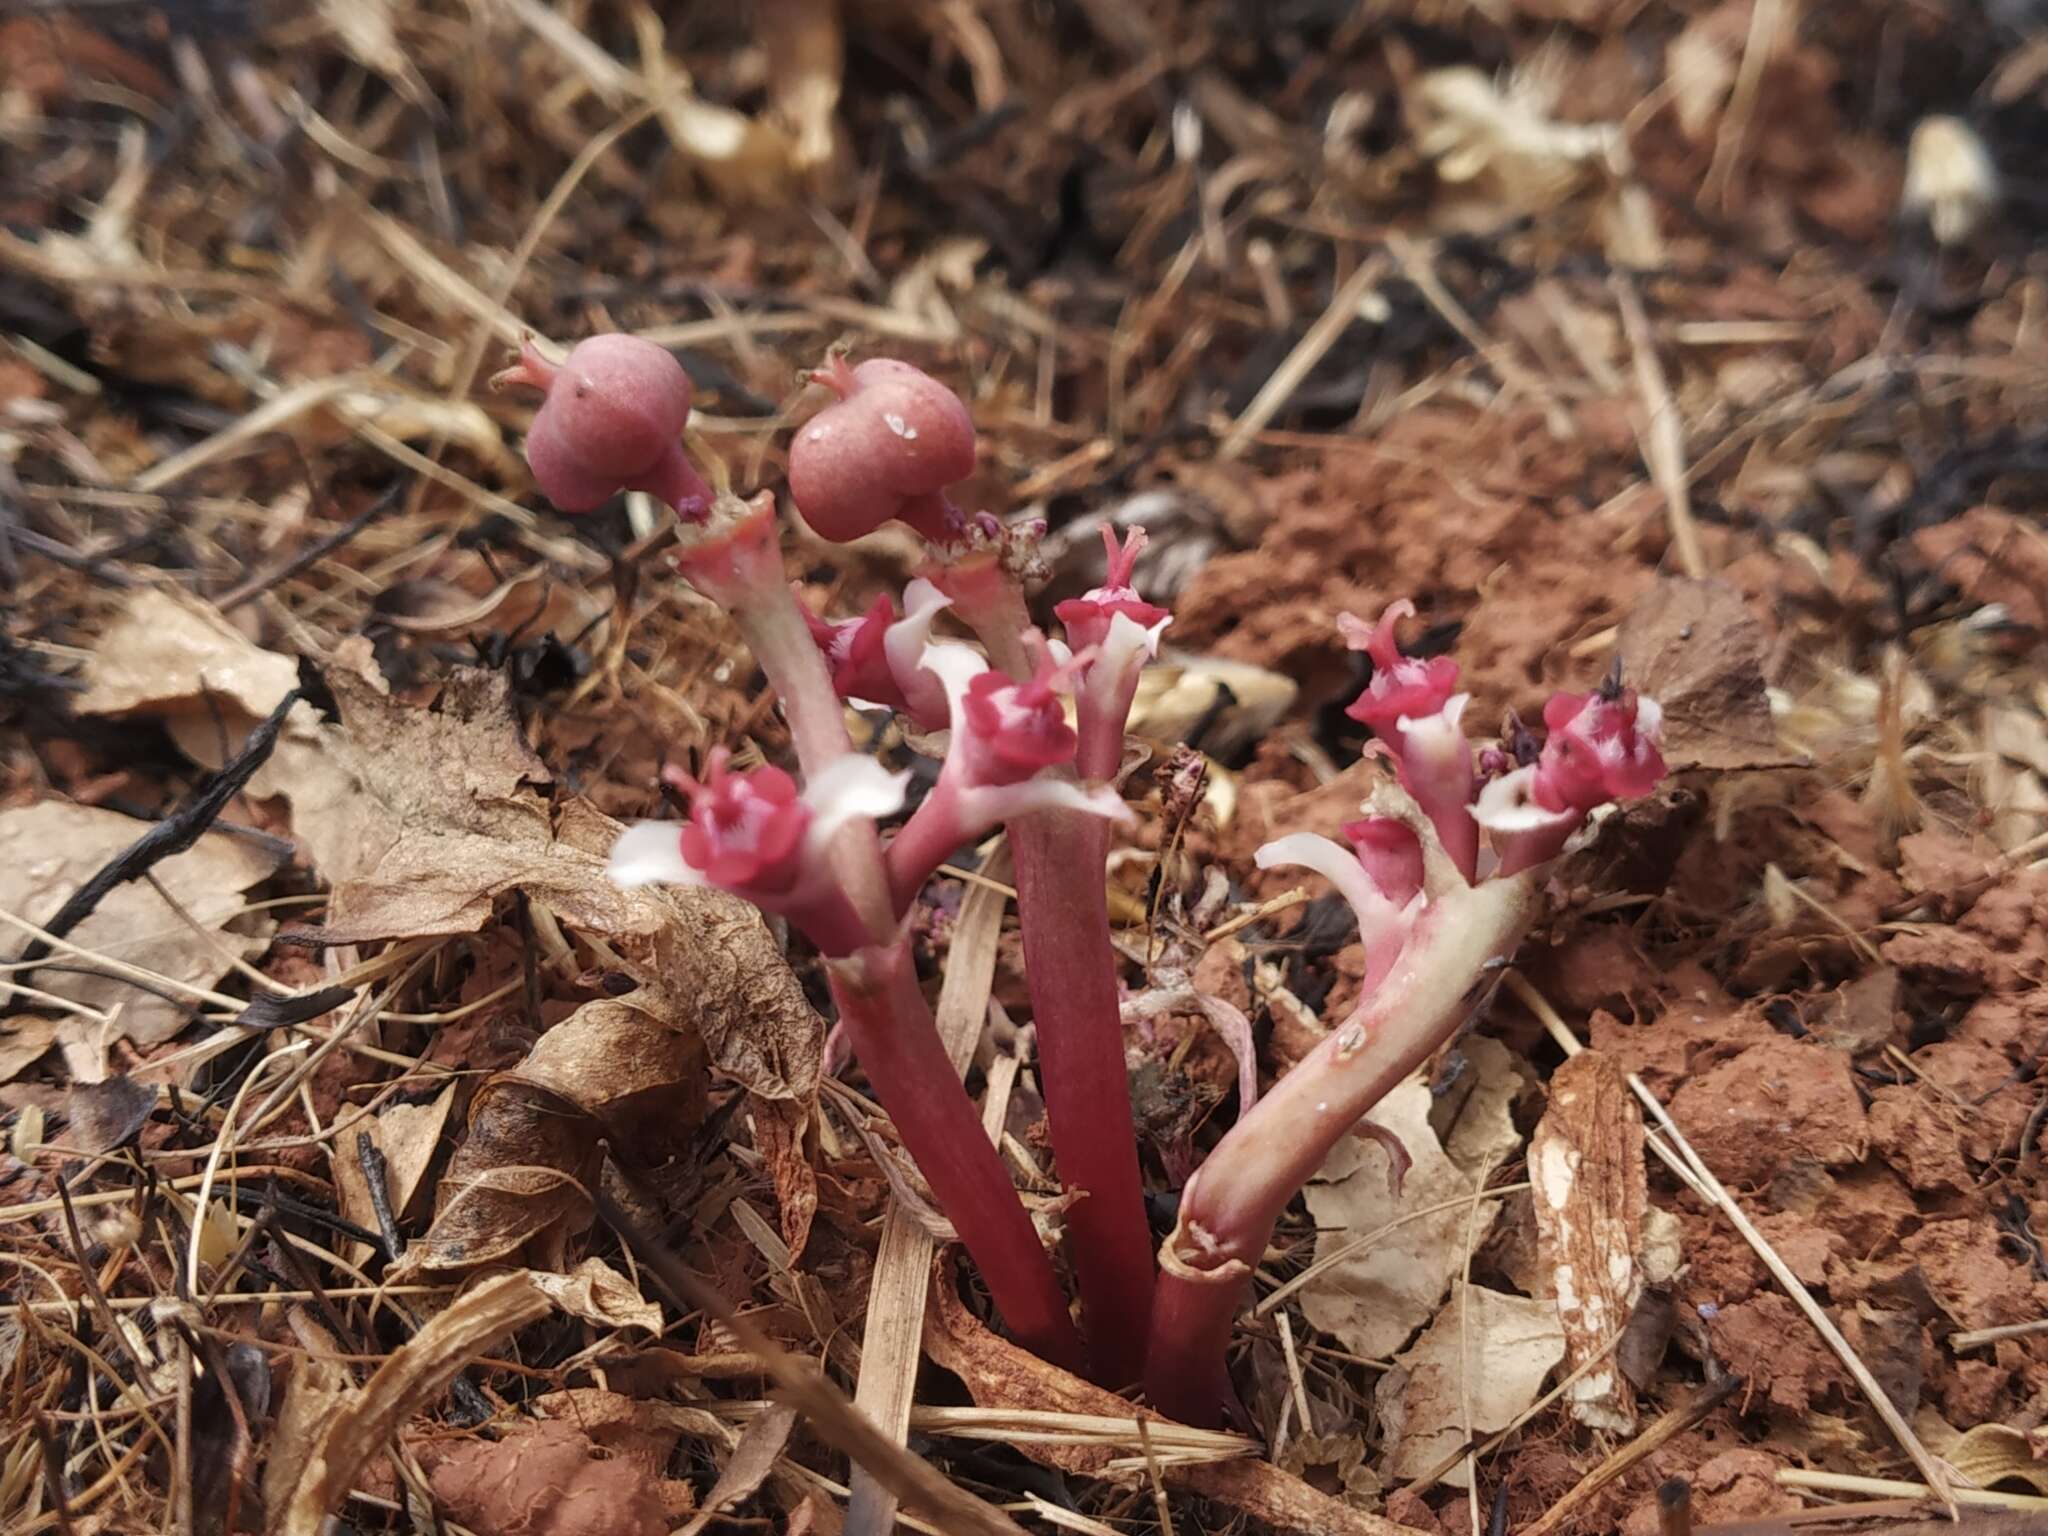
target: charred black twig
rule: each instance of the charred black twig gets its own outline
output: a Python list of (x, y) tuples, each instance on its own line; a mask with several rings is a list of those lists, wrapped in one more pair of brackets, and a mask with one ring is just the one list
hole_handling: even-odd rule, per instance
[(387, 1160), (368, 1131), (358, 1131), (356, 1139), (356, 1153), (367, 1184), (369, 1197), (388, 1259), (395, 1262), (401, 1257), (405, 1244), (392, 1207), (388, 1183), (389, 1171)]

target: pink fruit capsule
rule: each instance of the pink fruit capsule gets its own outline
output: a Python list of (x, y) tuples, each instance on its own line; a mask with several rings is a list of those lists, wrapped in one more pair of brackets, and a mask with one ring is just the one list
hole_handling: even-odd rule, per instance
[(892, 518), (903, 520), (931, 539), (946, 539), (957, 535), (957, 516), (939, 492), (972, 474), (977, 459), (972, 418), (957, 395), (918, 368), (895, 359), (877, 358), (851, 367), (840, 357), (813, 376), (840, 395), (797, 433), (789, 454), (788, 480), (791, 495), (806, 521), (821, 537), (840, 542), (862, 537)]
[(582, 340), (560, 366), (549, 364), (529, 341), (518, 364), (495, 377), (494, 384), (521, 383), (545, 390), (546, 396), (528, 434), (527, 457), (539, 488), (562, 512), (591, 512), (622, 490), (642, 490), (668, 503), (687, 519), (700, 518), (711, 494), (685, 456), (679, 439), (691, 411), (693, 390), (689, 376), (666, 348), (630, 335), (608, 334)]

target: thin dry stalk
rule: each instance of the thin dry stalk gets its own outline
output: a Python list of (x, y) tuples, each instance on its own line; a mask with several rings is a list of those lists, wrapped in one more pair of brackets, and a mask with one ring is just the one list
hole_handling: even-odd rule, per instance
[(1655, 338), (1633, 284), (1625, 272), (1615, 272), (1610, 282), (1633, 354), (1638, 385), (1647, 418), (1642, 450), (1653, 480), (1663, 500), (1681, 567), (1687, 576), (1698, 580), (1707, 576), (1707, 566), (1691, 504), (1689, 484), (1684, 459), (1682, 422), (1657, 353)]
[(1387, 268), (1386, 258), (1376, 253), (1360, 263), (1334, 293), (1328, 305), (1281, 362), (1233, 424), (1218, 450), (1218, 457), (1228, 460), (1241, 456), (1325, 356), (1357, 314), (1359, 306), (1385, 276)]

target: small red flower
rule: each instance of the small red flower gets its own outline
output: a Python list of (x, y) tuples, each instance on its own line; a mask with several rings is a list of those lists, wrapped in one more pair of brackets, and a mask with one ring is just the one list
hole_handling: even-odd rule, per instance
[(1650, 792), (1668, 771), (1657, 744), (1661, 731), (1661, 709), (1655, 702), (1617, 684), (1586, 694), (1556, 693), (1545, 706), (1544, 717), (1549, 733), (1537, 763), (1532, 794), (1537, 804), (1550, 811), (1586, 811), (1604, 803), (1637, 797)]
[(1070, 685), (1070, 667), (1057, 667), (1049, 656), (1041, 655), (1034, 678), (1020, 683), (993, 669), (981, 672), (967, 684), (963, 706), (965, 720), (978, 752), (977, 780), (986, 784), (1008, 784), (1024, 779), (1041, 769), (1071, 761), (1078, 745), (1078, 735), (1067, 722), (1059, 689)]
[(810, 630), (830, 669), (834, 688), (841, 698), (857, 699), (892, 709), (905, 711), (910, 704), (890, 665), (886, 643), (889, 626), (899, 621), (893, 602), (886, 594), (879, 595), (866, 613), (856, 618), (832, 621), (821, 619), (805, 610)]
[(682, 859), (709, 883), (727, 889), (778, 891), (793, 886), (801, 872), (797, 856), (812, 817), (812, 808), (800, 798), (794, 779), (772, 764), (742, 774), (729, 770), (730, 751), (722, 747), (712, 750), (701, 782), (673, 766), (663, 776), (690, 798), (691, 820), (679, 829)]
[(1376, 625), (1369, 627), (1349, 613), (1338, 616), (1338, 627), (1350, 649), (1367, 651), (1374, 663), (1374, 673), (1366, 688), (1346, 711), (1348, 716), (1365, 724), (1398, 749), (1401, 718), (1418, 720), (1440, 711), (1456, 690), (1459, 674), (1458, 663), (1447, 657), (1420, 659), (1402, 655), (1395, 640), (1396, 621), (1415, 614), (1414, 604), (1405, 598), (1387, 606)]
[(1112, 622), (1120, 613), (1145, 630), (1151, 630), (1170, 616), (1167, 609), (1141, 599), (1131, 582), (1135, 564), (1148, 539), (1143, 527), (1133, 527), (1121, 547), (1113, 529), (1105, 523), (1101, 533), (1109, 556), (1105, 583), (1078, 598), (1065, 600), (1055, 606), (1055, 613), (1067, 631), (1069, 643), (1077, 651), (1103, 647), (1108, 638)]

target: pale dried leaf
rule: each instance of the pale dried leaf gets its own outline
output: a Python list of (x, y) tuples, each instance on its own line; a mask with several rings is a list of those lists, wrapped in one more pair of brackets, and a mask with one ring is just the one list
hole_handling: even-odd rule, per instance
[(239, 738), (249, 723), (268, 715), (298, 681), (295, 661), (257, 646), (206, 602), (176, 590), (145, 588), (134, 593), (102, 633), (86, 666), (87, 687), (76, 706), (80, 713), (96, 715), (198, 715), (212, 733), (216, 709), (225, 713)]
[(680, 1535), (699, 1536), (717, 1517), (756, 1494), (773, 1470), (783, 1452), (796, 1421), (796, 1411), (791, 1405), (771, 1404), (747, 1426), (704, 1502), (704, 1506)]
[[(1944, 1424), (1938, 1426), (1947, 1433), (1927, 1436), (1927, 1444), (1972, 1486), (1989, 1489), (2011, 1481), (2025, 1482), (2039, 1495), (2048, 1496), (2048, 1435), (2037, 1429), (2032, 1433), (2001, 1423), (1983, 1423), (1957, 1435)], [(1927, 1420), (1932, 1415), (1922, 1415), (1924, 1434)]]
[[(438, 1149), (455, 1098), (455, 1084), (451, 1081), (432, 1101), (419, 1105), (396, 1103), (385, 1106), (366, 1124), (358, 1124), (337, 1140), (332, 1159), (333, 1174), (343, 1215), (360, 1226), (376, 1230), (377, 1218), (356, 1136), (365, 1133), (384, 1158), (390, 1209), (399, 1221), (404, 1221)], [(347, 1255), (359, 1265), (372, 1250), (360, 1241), (351, 1244)]]
[(517, 1069), (493, 1075), (478, 1091), (471, 1107), (467, 1134), (439, 1184), (436, 1214), (428, 1231), (409, 1245), (394, 1275), (458, 1271), (510, 1259), (532, 1246), (552, 1258), (569, 1232), (586, 1225), (604, 1140), (622, 1157), (656, 1164), (680, 1152), (701, 1119), (704, 1097), (704, 1053), (698, 1040), (645, 1010), (639, 995), (591, 1001), (542, 1035)]
[(382, 76), (414, 104), (425, 105), (431, 98), (430, 93), (399, 40), (390, 0), (318, 0), (318, 12), (350, 55), (367, 68)]
[(414, 707), (391, 698), (364, 640), (344, 641), (326, 675), (341, 714), (340, 724), (300, 726), (296, 711), (252, 793), (287, 796), (295, 831), (336, 891), (323, 938), (338, 943), (477, 931), (511, 892), (523, 891), (567, 926), (608, 940), (644, 988), (635, 1006), (702, 1034), (714, 1067), (763, 1097), (807, 1101), (816, 1092), (824, 1029), (757, 910), (738, 898), (707, 888), (618, 889), (606, 873), (606, 856), (621, 827), (580, 800), (552, 809), (536, 788), (550, 776), (524, 743), (502, 673), (457, 671), (432, 707)]
[(1566, 1400), (1579, 1423), (1622, 1434), (1633, 1433), (1636, 1415), (1632, 1388), (1614, 1362), (1612, 1339), (1631, 1317), (1644, 1282), (1637, 1264), (1647, 1200), (1642, 1116), (1619, 1068), (1608, 1057), (1588, 1049), (1564, 1063), (1552, 1077), (1550, 1105), (1531, 1138), (1528, 1160), (1542, 1258), (1550, 1274), (1570, 1368), (1588, 1367), (1567, 1391)]
[(1513, 1143), (1509, 1109), (1516, 1087), (1507, 1052), (1478, 1037), (1464, 1043), (1482, 1078), (1452, 1136), (1471, 1168), (1454, 1159), (1431, 1127), (1432, 1095), (1423, 1077), (1413, 1077), (1393, 1089), (1366, 1118), (1399, 1138), (1412, 1162), (1398, 1196), (1390, 1189), (1386, 1150), (1356, 1135), (1341, 1141), (1304, 1193), (1318, 1230), (1316, 1256), (1319, 1261), (1392, 1222), (1402, 1223), (1318, 1274), (1300, 1293), (1304, 1313), (1314, 1326), (1337, 1337), (1354, 1353), (1381, 1359), (1402, 1346), (1433, 1315), (1463, 1263), (1468, 1231), (1474, 1246), (1483, 1241), (1501, 1207), (1498, 1200), (1484, 1200), (1471, 1217), (1463, 1204), (1405, 1221), (1408, 1214), (1473, 1194), (1482, 1176)]
[[(1565, 1342), (1551, 1303), (1460, 1285), (1433, 1324), (1380, 1380), (1375, 1397), (1390, 1444), (1387, 1471), (1392, 1478), (1415, 1478), (1430, 1472), (1471, 1435), (1482, 1435), (1503, 1429), (1536, 1400), (1548, 1375), (1564, 1356)], [(1442, 1479), (1455, 1487), (1468, 1486), (1462, 1459)]]
[(839, 0), (756, 0), (755, 33), (767, 56), (770, 111), (789, 128), (793, 141), (789, 154), (790, 169), (799, 177), (812, 178), (829, 169), (842, 152), (836, 118), (842, 88), (844, 49)]
[[(228, 956), (247, 958), (264, 950), (271, 925), (266, 918), (241, 915), (244, 891), (273, 874), (279, 860), (269, 844), (210, 831), (189, 849), (154, 864), (150, 873), (215, 942), (196, 933), (146, 880), (118, 885), (67, 937), (77, 946), (187, 985), (210, 986), (231, 968)], [(0, 812), (0, 909), (39, 923), (54, 914), (87, 879), (147, 831), (150, 824), (107, 810), (53, 800)], [(102, 1011), (121, 1010), (113, 1036), (145, 1045), (160, 1043), (183, 1028), (188, 1010), (182, 1002), (157, 996), (114, 978), (46, 968), (36, 973), (36, 987)], [(11, 990), (0, 984), (0, 1007), (12, 996)]]
[(289, 1315), (290, 1328), (302, 1353), (294, 1359), (276, 1421), (267, 1436), (262, 1488), (266, 1530), (276, 1528), (326, 1425), (339, 1411), (356, 1386), (348, 1366), (339, 1358), (345, 1351), (304, 1307), (294, 1307)]
[(463, 1368), (514, 1331), (548, 1313), (551, 1303), (522, 1273), (490, 1277), (456, 1299), (390, 1355), (365, 1384), (330, 1414), (310, 1451), (277, 1525), (279, 1536), (318, 1536), (328, 1515), (337, 1509), (363, 1466), (405, 1421), (429, 1407)]
[(811, 1117), (808, 1103), (787, 1099), (770, 1099), (754, 1094), (748, 1107), (756, 1147), (776, 1194), (781, 1237), (793, 1262), (802, 1256), (818, 1204), (817, 1176), (805, 1151), (804, 1139)]
[(528, 1270), (529, 1281), (567, 1314), (604, 1328), (639, 1328), (651, 1333), (659, 1333), (662, 1325), (661, 1306), (644, 1298), (629, 1280), (599, 1257), (588, 1257), (566, 1274)]

